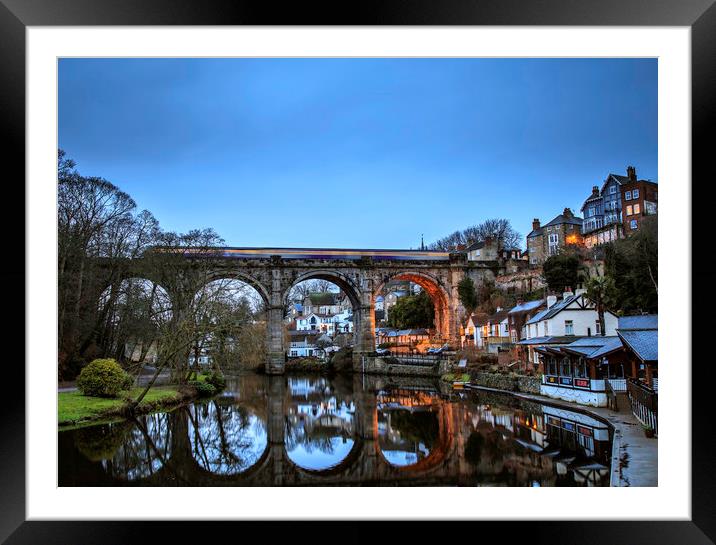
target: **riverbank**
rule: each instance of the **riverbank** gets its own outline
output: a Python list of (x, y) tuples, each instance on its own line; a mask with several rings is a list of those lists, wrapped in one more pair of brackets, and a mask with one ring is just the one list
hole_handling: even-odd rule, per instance
[[(87, 396), (82, 395), (78, 390), (58, 392), (58, 425), (61, 429), (73, 426), (86, 425), (125, 418), (127, 403), (130, 398), (135, 398), (143, 391), (144, 387), (138, 387), (117, 398), (106, 398)], [(157, 386), (151, 388), (135, 410), (135, 414), (145, 414), (160, 410), (169, 410), (194, 399), (196, 396), (192, 389), (179, 386)]]
[(658, 439), (645, 437), (641, 424), (628, 409), (616, 412), (608, 408), (594, 407), (588, 407), (558, 400), (538, 394), (524, 393), (471, 384), (467, 388), (503, 393), (508, 395), (588, 415), (609, 425), (613, 431), (612, 443), (611, 472), (610, 484), (614, 487), (649, 487), (658, 486)]

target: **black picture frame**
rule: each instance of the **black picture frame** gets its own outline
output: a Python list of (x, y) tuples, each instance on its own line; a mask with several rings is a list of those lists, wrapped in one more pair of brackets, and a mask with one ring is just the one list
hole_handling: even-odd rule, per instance
[[(691, 195), (699, 195), (692, 203), (692, 256), (709, 255), (706, 188), (716, 180), (716, 163), (708, 134), (716, 124), (716, 8), (713, 0), (457, 0), (368, 1), (349, 4), (292, 3), (285, 6), (236, 0), (209, 1), (145, 0), (0, 0), (0, 112), (5, 140), (5, 203), (24, 202), (25, 150), (25, 31), (28, 26), (140, 25), (300, 25), (304, 24), (355, 25), (487, 25), (690, 26), (692, 42), (692, 176)], [(716, 542), (716, 461), (709, 444), (713, 428), (708, 403), (716, 377), (710, 357), (700, 357), (690, 341), (690, 330), (677, 335), (694, 362), (692, 385), (692, 521), (488, 522), (451, 524), (450, 535), (465, 537), (464, 531), (513, 536), (534, 543), (708, 544)], [(220, 536), (210, 523), (153, 522), (25, 522), (25, 372), (16, 360), (5, 364), (5, 414), (0, 420), (0, 539), (12, 544), (31, 543), (143, 543), (157, 535), (183, 542)], [(24, 238), (11, 236), (6, 239), (4, 266), (1, 270), (6, 307), (14, 313), (5, 334), (17, 345), (24, 336), (24, 300), (19, 285), (25, 285)], [(369, 522), (347, 532), (349, 542), (376, 537), (403, 540), (425, 532), (422, 522), (399, 530)], [(1, 218), (6, 233), (16, 233), (24, 223), (24, 206), (6, 206)], [(709, 266), (697, 267), (692, 260), (692, 285), (708, 285), (713, 275)], [(255, 526), (244, 535), (262, 536), (275, 531), (274, 523), (242, 523)], [(697, 321), (697, 308), (693, 307), (692, 323), (704, 329), (714, 320)], [(295, 529), (293, 542), (306, 531)], [(686, 289), (682, 296), (692, 298)]]

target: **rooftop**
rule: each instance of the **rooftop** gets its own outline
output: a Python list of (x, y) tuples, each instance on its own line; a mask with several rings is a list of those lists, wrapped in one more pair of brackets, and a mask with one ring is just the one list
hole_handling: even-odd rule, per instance
[(623, 347), (621, 340), (616, 336), (592, 336), (578, 339), (574, 342), (562, 347), (561, 350), (568, 352), (575, 353), (591, 359), (601, 357)]
[(541, 337), (536, 337), (531, 339), (527, 339), (520, 341), (515, 344), (522, 345), (533, 345), (556, 344), (569, 344), (574, 341), (578, 337), (572, 336), (543, 336)]
[(307, 297), (312, 305), (334, 305), (338, 295), (339, 294), (331, 292), (322, 292), (318, 293), (310, 293)]
[(563, 214), (560, 214), (548, 223), (541, 228), (552, 226), (565, 224), (582, 225), (582, 218), (575, 216), (571, 216)]
[(619, 317), (617, 329), (622, 330), (658, 330), (658, 315), (645, 315), (627, 316)]
[(617, 333), (625, 345), (643, 362), (651, 362), (658, 361), (658, 332), (656, 329), (642, 330), (619, 330), (618, 328)]
[(537, 314), (526, 323), (531, 324), (536, 323), (542, 320), (551, 318), (582, 296), (584, 295), (581, 293), (567, 297), (556, 303), (551, 307)]
[(522, 312), (526, 312), (537, 308), (546, 302), (543, 300), (537, 300), (535, 301), (530, 301), (524, 302), (512, 308), (508, 313), (513, 314)]

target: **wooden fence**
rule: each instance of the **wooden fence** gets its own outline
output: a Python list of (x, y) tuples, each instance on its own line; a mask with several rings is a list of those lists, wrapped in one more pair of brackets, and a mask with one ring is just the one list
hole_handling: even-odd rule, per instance
[(627, 392), (634, 416), (644, 425), (652, 428), (657, 436), (658, 433), (658, 395), (656, 391), (648, 387), (639, 381), (631, 378), (627, 380)]

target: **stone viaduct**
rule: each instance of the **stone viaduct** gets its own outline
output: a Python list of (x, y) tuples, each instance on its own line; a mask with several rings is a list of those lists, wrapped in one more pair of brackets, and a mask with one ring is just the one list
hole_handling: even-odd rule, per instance
[[(284, 344), (283, 319), (290, 290), (297, 283), (312, 279), (322, 279), (334, 283), (346, 293), (352, 303), (354, 326), (354, 367), (359, 368), (362, 356), (375, 351), (375, 300), (388, 282), (395, 280), (411, 281), (419, 285), (431, 296), (435, 309), (435, 324), (438, 335), (448, 343), (459, 344), (459, 317), (464, 312), (458, 296), (458, 283), (467, 276), (472, 279), (477, 287), (503, 273), (504, 266), (495, 261), (468, 262), (465, 252), (449, 252), (406, 250), (297, 249), (291, 248), (225, 248), (201, 249), (187, 248), (179, 250), (189, 264), (198, 262), (209, 263), (205, 278), (207, 282), (222, 279), (237, 279), (254, 287), (263, 300), (267, 311), (267, 332), (268, 360), (265, 371), (270, 374), (280, 374), (284, 372), (286, 348)], [(184, 300), (192, 294), (179, 294), (176, 289), (166, 289), (174, 301), (173, 308), (181, 308), (180, 300)], [(125, 276), (143, 275), (141, 263), (126, 270)]]

